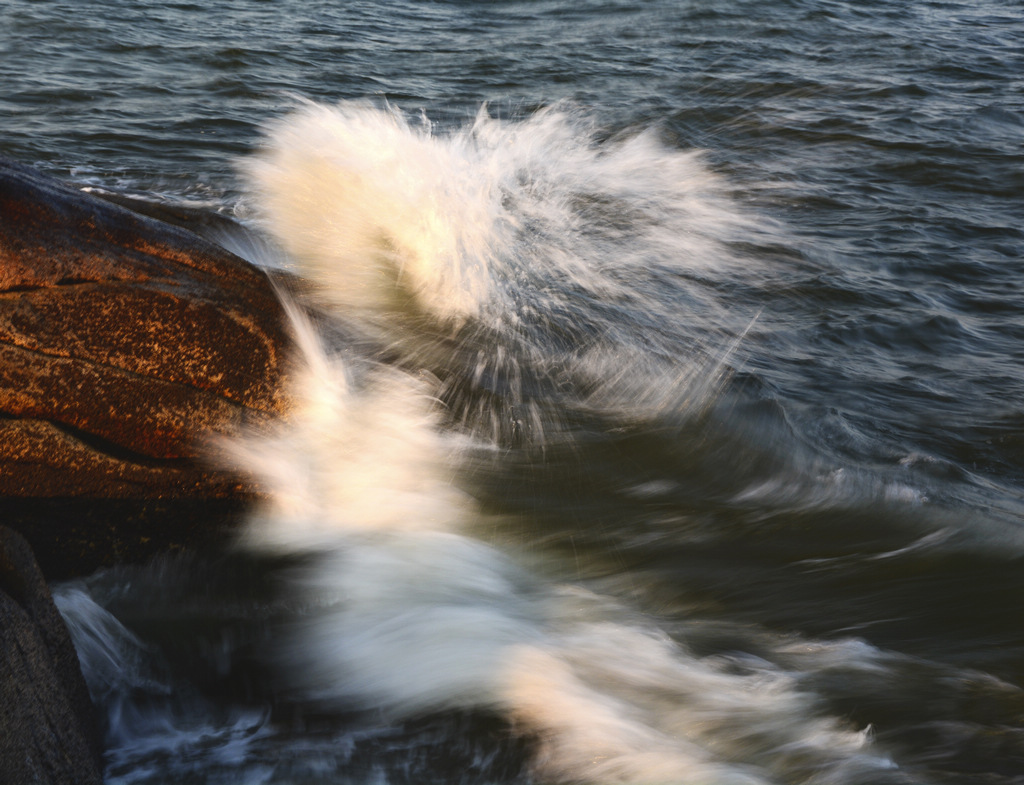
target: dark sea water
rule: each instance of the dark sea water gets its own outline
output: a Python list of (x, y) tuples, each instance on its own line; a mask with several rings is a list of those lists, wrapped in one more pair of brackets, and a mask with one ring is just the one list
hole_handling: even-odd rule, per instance
[(0, 152), (80, 185), (226, 215), (238, 225), (219, 239), (263, 264), (286, 265), (319, 284), (323, 336), (299, 324), (294, 416), (271, 432), (242, 435), (224, 451), (268, 490), (237, 551), (169, 558), (55, 587), (94, 697), (108, 717), (108, 783), (1024, 783), (1024, 8), (1011, 0), (644, 2), (163, 2), (8, 0), (0, 3)]

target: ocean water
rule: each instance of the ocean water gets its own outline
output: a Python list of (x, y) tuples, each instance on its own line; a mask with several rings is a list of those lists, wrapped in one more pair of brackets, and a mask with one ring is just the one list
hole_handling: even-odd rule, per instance
[(108, 783), (1021, 783), (1024, 764), (1024, 11), (1009, 0), (678, 2), (174, 2), (7, 0), (0, 43), (0, 152), (84, 187), (222, 215), (216, 239), (261, 264), (287, 267), (314, 283), (313, 299), (289, 303), (295, 340), (291, 414), (276, 425), (223, 439), (209, 456), (252, 478), (265, 492), (230, 548), (119, 568), (53, 587), (107, 726)]

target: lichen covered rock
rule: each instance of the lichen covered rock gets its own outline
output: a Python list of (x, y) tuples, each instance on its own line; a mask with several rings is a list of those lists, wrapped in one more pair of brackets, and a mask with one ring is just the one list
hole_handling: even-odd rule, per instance
[(0, 159), (0, 506), (40, 551), (53, 546), (35, 531), (33, 500), (77, 499), (84, 500), (153, 500), (233, 498), (246, 491), (237, 478), (209, 467), (203, 459), (204, 439), (211, 433), (230, 431), (247, 421), (280, 413), (284, 407), (281, 382), (288, 340), (283, 315), (274, 289), (265, 272), (184, 228), (159, 221), (68, 186), (21, 164)]

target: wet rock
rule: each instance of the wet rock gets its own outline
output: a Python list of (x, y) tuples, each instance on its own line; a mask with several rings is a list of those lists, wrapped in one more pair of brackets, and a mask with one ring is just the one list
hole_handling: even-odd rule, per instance
[[(196, 516), (197, 500), (215, 500), (220, 512), (246, 492), (235, 477), (211, 469), (202, 462), (203, 440), (210, 433), (229, 431), (245, 421), (279, 413), (285, 405), (280, 391), (287, 337), (277, 296), (264, 272), (187, 229), (151, 218), (68, 186), (20, 164), (0, 158), (0, 512), (31, 541), (48, 575), (72, 570), (50, 568), (59, 534), (83, 517), (101, 517), (112, 501), (136, 500), (136, 519), (155, 524), (132, 534), (126, 548), (163, 545), (176, 538), (174, 500), (188, 500), (183, 516)], [(115, 533), (106, 544), (113, 550), (125, 545)]]
[(25, 540), (10, 529), (0, 526), (0, 675), (0, 782), (21, 785), (32, 783), (87, 785), (102, 782), (102, 738), (100, 721), (90, 699), (67, 628), (55, 606), (42, 575)]

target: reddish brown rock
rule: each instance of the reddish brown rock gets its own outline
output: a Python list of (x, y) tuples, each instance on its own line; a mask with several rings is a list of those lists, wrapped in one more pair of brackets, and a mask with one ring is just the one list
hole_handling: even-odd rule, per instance
[[(17, 521), (34, 517), (32, 500), (147, 500), (167, 506), (168, 499), (231, 499), (244, 490), (235, 477), (208, 469), (200, 459), (202, 439), (209, 433), (229, 431), (249, 419), (282, 411), (281, 381), (287, 338), (277, 298), (264, 272), (184, 228), (155, 220), (65, 185), (23, 165), (0, 159), (0, 510)], [(27, 523), (20, 527), (39, 553), (53, 546)]]

